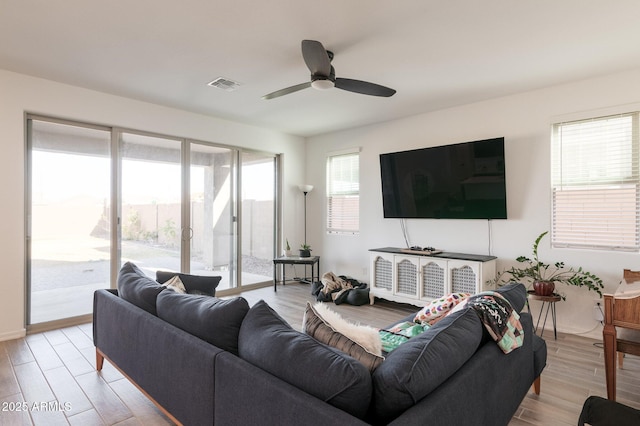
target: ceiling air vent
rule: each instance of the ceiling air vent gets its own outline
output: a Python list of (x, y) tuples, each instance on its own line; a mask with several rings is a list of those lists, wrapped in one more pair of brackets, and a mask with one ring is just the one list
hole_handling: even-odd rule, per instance
[(208, 83), (208, 85), (214, 87), (227, 91), (233, 91), (237, 89), (240, 85), (240, 83), (234, 81), (223, 77), (219, 77), (214, 80)]

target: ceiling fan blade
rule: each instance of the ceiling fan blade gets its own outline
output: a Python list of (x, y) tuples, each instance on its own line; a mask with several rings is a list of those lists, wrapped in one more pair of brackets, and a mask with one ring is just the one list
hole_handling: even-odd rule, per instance
[(269, 99), (273, 99), (285, 95), (289, 94), (311, 87), (311, 82), (306, 82), (300, 84), (279, 90), (263, 96), (262, 99), (268, 100)]
[(343, 78), (336, 78), (335, 83), (335, 87), (344, 90), (357, 93), (368, 95), (384, 97), (389, 97), (395, 94), (396, 90), (387, 87), (372, 83), (363, 81)]
[(302, 40), (302, 53), (304, 60), (312, 75), (329, 76), (331, 71), (331, 62), (326, 50), (320, 42), (312, 40)]

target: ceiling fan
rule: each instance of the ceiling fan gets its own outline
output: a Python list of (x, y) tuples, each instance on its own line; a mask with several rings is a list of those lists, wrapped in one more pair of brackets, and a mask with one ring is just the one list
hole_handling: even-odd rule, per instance
[(335, 87), (344, 90), (361, 94), (384, 97), (389, 97), (397, 92), (393, 89), (365, 81), (343, 78), (335, 78), (335, 68), (330, 64), (333, 58), (333, 52), (326, 50), (320, 42), (312, 40), (302, 40), (302, 54), (305, 62), (311, 73), (311, 81), (296, 85), (273, 92), (262, 97), (264, 99), (272, 99), (289, 94), (311, 87), (320, 90), (325, 90)]

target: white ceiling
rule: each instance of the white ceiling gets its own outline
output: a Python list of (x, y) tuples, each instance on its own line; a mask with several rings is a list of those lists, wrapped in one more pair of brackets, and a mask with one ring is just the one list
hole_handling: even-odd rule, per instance
[[(226, 2), (211, 0), (0, 0), (0, 68), (118, 95), (307, 136), (398, 118), (510, 94), (640, 67), (640, 0), (403, 0), (399, 2), (375, 0), (269, 0), (234, 0)], [(335, 53), (333, 63), (338, 77), (361, 79), (397, 89), (393, 98), (370, 97), (334, 89), (321, 92), (311, 88), (273, 100), (261, 100), (262, 95), (309, 80), (309, 73), (301, 56), (300, 43), (304, 39), (318, 40)], [(205, 84), (220, 76), (240, 82), (242, 86), (232, 93), (209, 87)]]

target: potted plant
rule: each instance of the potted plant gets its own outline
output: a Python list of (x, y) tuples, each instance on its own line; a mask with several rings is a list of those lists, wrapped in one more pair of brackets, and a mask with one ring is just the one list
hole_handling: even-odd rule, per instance
[(302, 257), (309, 257), (312, 255), (310, 254), (311, 250), (310, 245), (306, 244), (301, 244), (301, 248), (299, 250), (299, 256)]
[(292, 251), (291, 253), (291, 248), (289, 244), (288, 239), (285, 240), (286, 242), (284, 254), (287, 257), (291, 257)]
[[(538, 247), (541, 240), (549, 231), (545, 231), (537, 237), (533, 245), (532, 258), (520, 256), (515, 260), (524, 266), (520, 267), (513, 267), (499, 274), (494, 281), (495, 283), (505, 282), (503, 278), (505, 274), (510, 275), (514, 280), (519, 281), (524, 280), (532, 283), (533, 290), (537, 295), (548, 296), (555, 294), (555, 284), (558, 283), (580, 287), (584, 287), (597, 293), (602, 297), (602, 290), (604, 287), (602, 280), (594, 274), (584, 270), (580, 267), (576, 269), (573, 267), (566, 268), (564, 262), (557, 262), (550, 264), (541, 261), (538, 256)], [(560, 295), (564, 301), (565, 295)]]

